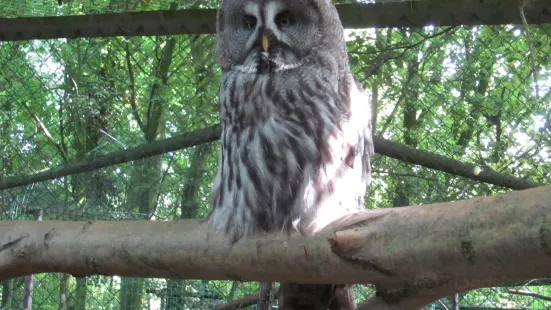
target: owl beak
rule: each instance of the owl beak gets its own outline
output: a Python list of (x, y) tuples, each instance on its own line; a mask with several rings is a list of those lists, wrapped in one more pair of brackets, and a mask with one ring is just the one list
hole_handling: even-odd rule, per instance
[(262, 46), (264, 51), (267, 52), (269, 47), (269, 39), (267, 34), (263, 34), (262, 37)]

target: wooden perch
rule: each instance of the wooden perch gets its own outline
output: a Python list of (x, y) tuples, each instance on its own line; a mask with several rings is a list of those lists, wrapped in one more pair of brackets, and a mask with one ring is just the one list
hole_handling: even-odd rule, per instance
[(207, 233), (204, 225), (199, 220), (159, 221), (78, 222), (46, 221), (0, 222), (0, 280), (43, 272), (61, 272), (81, 276), (100, 275), (142, 277), (312, 283), (370, 283), (376, 286), (377, 294), (359, 309), (415, 309), (439, 298), (461, 291), (551, 276), (551, 185), (489, 197), (482, 197), (456, 202), (366, 211), (341, 219), (316, 236), (307, 238), (296, 235), (267, 234), (248, 238), (231, 245), (225, 237)]
[[(0, 41), (13, 41), (41, 39), (129, 36), (177, 35), (182, 34), (209, 34), (215, 32), (216, 9), (186, 9), (184, 10), (168, 10), (61, 16), (40, 16), (13, 18), (0, 18)], [(406, 0), (402, 1), (387, 1), (375, 3), (360, 3), (338, 4), (337, 8), (344, 27), (354, 29), (376, 27), (420, 27), (428, 25), (437, 26), (517, 24), (523, 24), (518, 9), (519, 0)], [(551, 22), (551, 4), (546, 0), (530, 0), (524, 9), (527, 24), (544, 24)]]

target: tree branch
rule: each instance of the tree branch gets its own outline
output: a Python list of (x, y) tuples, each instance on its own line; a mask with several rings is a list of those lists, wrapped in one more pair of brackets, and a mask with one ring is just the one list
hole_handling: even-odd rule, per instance
[[(421, 206), (383, 209), (361, 212), (342, 218), (315, 236), (306, 238), (296, 235), (266, 234), (243, 239), (233, 245), (225, 236), (208, 233), (206, 227), (198, 220), (164, 221), (70, 222), (56, 221), (38, 222), (34, 221), (0, 222), (0, 281), (35, 273), (61, 272), (79, 276), (98, 275), (161, 278), (311, 283), (325, 284), (336, 283), (370, 283), (376, 286), (377, 294), (359, 309), (416, 309), (437, 299), (461, 291), (551, 276), (551, 185), (492, 197), (482, 197), (450, 203), (441, 203)], [(518, 262), (523, 262), (523, 267), (518, 269)]]
[[(137, 36), (156, 36), (190, 34), (211, 34), (215, 32), (216, 9), (187, 9), (174, 11), (168, 10), (85, 15), (12, 18), (0, 18), (0, 41), (12, 41), (42, 39), (94, 37)], [(388, 1), (377, 3), (362, 3), (338, 4), (337, 8), (344, 27), (352, 29), (379, 27), (420, 27), (428, 25), (439, 26), (512, 24), (522, 24), (517, 7), (517, 0), (484, 1), (476, 0), (415, 0), (411, 1)], [(531, 5), (525, 9), (524, 14), (528, 24), (542, 24), (551, 22), (551, 4), (546, 0), (531, 0)]]
[(434, 33), (430, 35), (424, 35), (417, 33), (423, 37), (423, 39), (411, 44), (403, 45), (395, 45), (389, 48), (383, 49), (379, 49), (375, 51), (371, 52), (355, 52), (357, 51), (348, 52), (351, 54), (369, 55), (374, 54), (387, 54), (394, 51), (399, 50), (405, 50), (397, 56), (396, 56), (389, 59), (394, 59), (398, 58), (402, 56), (409, 50), (419, 46), (429, 40), (448, 33), (458, 28), (458, 26), (451, 26), (441, 31)]
[(505, 174), (472, 164), (459, 161), (426, 151), (420, 150), (413, 147), (378, 137), (374, 137), (375, 149), (376, 153), (397, 159), (407, 163), (414, 164), (433, 169), (491, 184), (517, 190), (531, 188), (543, 185), (539, 183)]
[[(83, 161), (53, 168), (49, 170), (26, 175), (0, 179), (0, 190), (26, 185), (111, 166), (131, 161), (164, 154), (170, 152), (215, 141), (220, 138), (220, 124), (189, 132), (163, 140), (156, 141), (121, 151), (101, 156), (90, 157)], [(409, 163), (492, 184), (517, 190), (537, 187), (543, 184), (501, 173), (474, 165), (455, 160), (439, 155), (378, 137), (374, 137), (375, 153), (387, 156)]]
[(127, 41), (124, 45), (125, 57), (126, 65), (128, 73), (129, 81), (129, 88), (130, 95), (129, 102), (131, 106), (133, 116), (142, 132), (146, 133), (146, 127), (143, 123), (139, 114), (139, 113), (136, 101), (136, 94), (135, 85), (134, 74), (131, 61), (131, 57), (130, 46)]
[(531, 64), (532, 69), (532, 73), (534, 81), (536, 99), (540, 98), (539, 90), (539, 86), (538, 69), (536, 65), (534, 52), (533, 43), (528, 25), (525, 14), (525, 8), (527, 4), (527, 0), (519, 0), (518, 6), (520, 15), (524, 28), (529, 50), (529, 56)]
[(519, 290), (508, 290), (508, 293), (512, 294), (528, 296), (548, 301), (551, 301), (551, 297), (535, 293), (529, 291)]
[(37, 126), (47, 139), (52, 146), (56, 149), (63, 160), (63, 162), (68, 162), (68, 159), (66, 154), (64, 150), (60, 144), (56, 142), (51, 134), (45, 125), (35, 113), (23, 102), (21, 104), (23, 107), (33, 119), (34, 119)]
[(46, 171), (38, 172), (26, 175), (0, 179), (0, 190), (21, 186), (53, 179), (84, 172), (90, 171), (136, 160), (151, 157), (178, 150), (215, 141), (219, 139), (220, 135), (220, 127), (218, 125), (188, 132), (181, 135), (162, 140), (156, 141), (121, 151), (111, 153), (106, 155), (89, 157), (83, 161), (56, 167)]
[[(251, 294), (249, 295), (237, 300), (232, 301), (214, 308), (214, 310), (233, 310), (245, 308), (254, 305), (258, 303), (259, 297), (259, 292), (255, 292), (257, 293)], [(271, 297), (272, 296), (273, 296), (273, 300), (277, 300), (279, 293), (279, 289), (272, 289)]]

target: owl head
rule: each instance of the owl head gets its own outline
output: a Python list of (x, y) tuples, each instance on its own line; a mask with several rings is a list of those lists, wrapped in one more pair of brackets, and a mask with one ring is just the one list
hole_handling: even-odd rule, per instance
[(232, 70), (241, 70), (262, 74), (314, 63), (326, 62), (327, 66), (335, 66), (335, 70), (348, 68), (348, 63), (342, 26), (336, 9), (330, 0), (222, 0), (217, 19), (217, 57), (223, 71)]

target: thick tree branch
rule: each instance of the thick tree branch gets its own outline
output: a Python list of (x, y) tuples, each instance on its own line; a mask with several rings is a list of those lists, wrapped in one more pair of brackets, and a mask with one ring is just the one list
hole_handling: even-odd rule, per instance
[[(0, 18), (0, 41), (11, 41), (41, 39), (92, 37), (138, 36), (215, 33), (215, 9), (187, 9), (175, 11), (166, 10), (160, 11), (115, 13), (113, 14), (92, 14), (81, 16), (35, 17), (15, 18)], [(477, 0), (415, 0), (411, 1), (392, 1), (364, 4), (358, 3), (337, 5), (344, 28), (397, 27), (420, 27), (428, 25), (441, 26), (472, 25), (522, 24), (517, 7), (518, 0), (483, 1)], [(551, 4), (545, 0), (531, 0), (530, 5), (524, 9), (524, 15), (528, 24), (539, 24), (551, 22)]]
[[(170, 152), (215, 141), (220, 138), (220, 125), (215, 125), (163, 140), (156, 141), (122, 151), (100, 156), (90, 157), (84, 161), (57, 167), (49, 170), (26, 175), (0, 179), (0, 190), (26, 185), (111, 166), (131, 161), (159, 155)], [(447, 158), (442, 156), (378, 137), (374, 137), (375, 151), (379, 154), (387, 156), (409, 163), (496, 185), (517, 190), (537, 187), (543, 184), (482, 168), (478, 166)]]
[(99, 275), (163, 278), (209, 279), (251, 281), (311, 283), (369, 283), (377, 286), (377, 295), (363, 306), (372, 309), (415, 309), (440, 298), (460, 291), (551, 276), (551, 185), (492, 197), (482, 197), (450, 203), (443, 203), (414, 207), (391, 208), (362, 212), (341, 219), (316, 236), (307, 238), (295, 235), (267, 234), (244, 239), (232, 245), (226, 237), (207, 233), (205, 226), (198, 220), (167, 221), (69, 222), (56, 221), (38, 222), (32, 221), (0, 222), (0, 280), (45, 272), (61, 272), (80, 276)]

